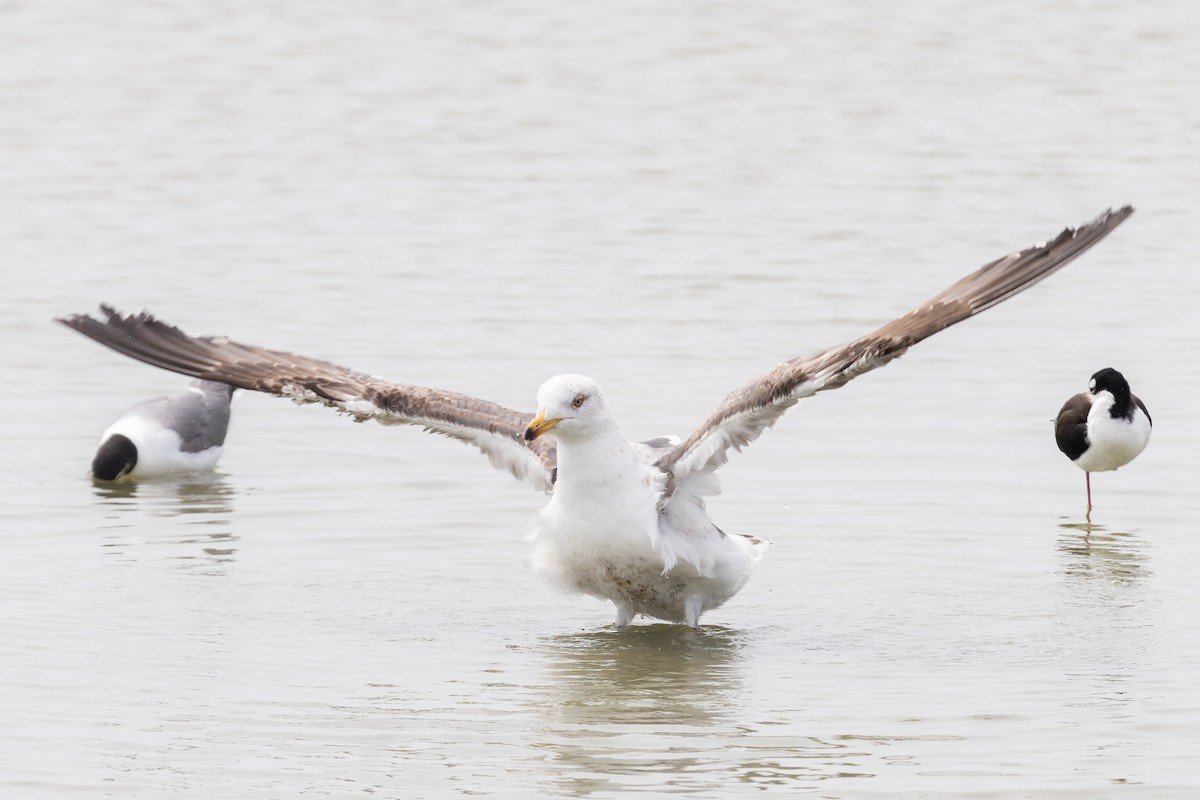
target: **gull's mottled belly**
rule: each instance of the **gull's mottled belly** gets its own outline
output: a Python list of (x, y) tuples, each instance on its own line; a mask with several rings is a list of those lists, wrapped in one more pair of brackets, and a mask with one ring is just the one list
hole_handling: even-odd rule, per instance
[(684, 602), (688, 592), (688, 584), (682, 579), (662, 572), (662, 563), (653, 564), (643, 560), (635, 564), (627, 563), (600, 562), (590, 569), (577, 573), (577, 586), (579, 590), (590, 595), (608, 599), (620, 605), (635, 607), (639, 612), (670, 621), (682, 621), (684, 614)]

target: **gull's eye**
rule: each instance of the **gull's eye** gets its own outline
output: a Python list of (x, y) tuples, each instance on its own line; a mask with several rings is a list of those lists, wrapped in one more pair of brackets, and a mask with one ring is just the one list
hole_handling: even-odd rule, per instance
[(573, 408), (577, 409), (581, 408), (586, 401), (587, 400), (587, 396), (583, 394), (579, 394), (573, 399), (571, 404)]

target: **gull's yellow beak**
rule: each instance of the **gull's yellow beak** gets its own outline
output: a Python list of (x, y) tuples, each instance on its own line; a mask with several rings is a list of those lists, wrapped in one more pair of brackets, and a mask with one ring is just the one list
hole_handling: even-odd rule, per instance
[(539, 413), (537, 417), (530, 422), (525, 432), (524, 437), (527, 441), (532, 441), (542, 434), (554, 428), (561, 420), (561, 418), (555, 418), (547, 419), (544, 413)]

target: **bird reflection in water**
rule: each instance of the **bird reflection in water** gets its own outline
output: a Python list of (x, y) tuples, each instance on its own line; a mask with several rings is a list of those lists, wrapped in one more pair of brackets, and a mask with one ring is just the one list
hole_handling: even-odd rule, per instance
[(1133, 532), (1108, 531), (1105, 527), (1088, 521), (1084, 523), (1062, 523), (1057, 545), (1057, 549), (1063, 561), (1061, 571), (1064, 575), (1085, 578), (1099, 578), (1118, 583), (1136, 583), (1150, 574), (1147, 542)]
[(563, 721), (585, 724), (639, 723), (711, 725), (736, 707), (741, 688), (741, 652), (745, 644), (745, 633), (713, 625), (695, 629), (676, 625), (654, 624), (622, 629), (612, 628), (550, 638), (546, 644), (554, 677), (550, 684), (559, 695), (552, 705)]
[(1055, 616), (1062, 630), (1055, 653), (1067, 687), (1074, 687), (1063, 692), (1063, 714), (1075, 724), (1092, 726), (1128, 723), (1130, 706), (1145, 698), (1143, 680), (1148, 656), (1158, 635), (1147, 606), (1146, 579), (1152, 575), (1148, 542), (1133, 532), (1110, 531), (1100, 524), (1061, 524), (1057, 544), (1062, 582)]
[(552, 637), (543, 641), (551, 673), (537, 701), (548, 721), (540, 746), (553, 753), (545, 787), (556, 796), (658, 790), (664, 794), (700, 790), (732, 782), (757, 788), (808, 787), (827, 780), (872, 779), (876, 748), (854, 736), (827, 738), (764, 719), (755, 693), (747, 683), (746, 668), (754, 650), (786, 633), (777, 629), (737, 630), (707, 625), (698, 629), (657, 624)]
[[(232, 529), (233, 500), (236, 492), (219, 473), (212, 473), (176, 479), (117, 483), (93, 480), (93, 496), (103, 512), (101, 528), (107, 535), (103, 546), (125, 555), (144, 545), (163, 545), (184, 546), (186, 550), (171, 553), (173, 557), (187, 559), (201, 558), (209, 562), (233, 560), (237, 538)], [(200, 554), (195, 553), (195, 545), (200, 545)]]
[(711, 768), (702, 746), (724, 728), (731, 737), (737, 731), (732, 717), (743, 706), (742, 651), (746, 643), (745, 634), (713, 625), (695, 629), (676, 625), (654, 624), (551, 637), (543, 641), (551, 675), (542, 687), (547, 696), (538, 700), (548, 718), (545, 746), (555, 754), (547, 788), (573, 795), (616, 790), (650, 782), (662, 788), (682, 789)]

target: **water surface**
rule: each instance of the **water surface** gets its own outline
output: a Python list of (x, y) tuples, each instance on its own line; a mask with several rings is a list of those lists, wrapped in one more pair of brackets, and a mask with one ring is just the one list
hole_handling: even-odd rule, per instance
[[(5, 480), (0, 641), (0, 794), (16, 797), (524, 797), (733, 796), (778, 792), (826, 797), (1193, 797), (1200, 723), (1195, 465), (1197, 244), (1200, 49), (1189, 38), (1200, 21), (1191, 4), (1012, 3), (980, 10), (932, 0), (906, 4), (739, 4), (371, 3), (0, 4), (0, 204)], [(132, 401), (181, 388), (183, 380), (106, 352), (49, 320), (108, 302), (128, 311), (149, 308), (185, 330), (301, 352), (412, 383), (455, 389), (531, 411), (537, 385), (559, 371), (595, 376), (631, 439), (690, 431), (727, 392), (781, 360), (864, 334), (985, 262), (1129, 201), (1139, 212), (1090, 254), (1026, 295), (921, 345), (889, 368), (801, 406), (722, 471), (725, 493), (711, 504), (721, 526), (776, 542), (751, 584), (696, 631), (649, 622), (617, 631), (608, 605), (557, 594), (529, 572), (524, 534), (543, 499), (459, 444), (249, 394), (238, 401), (227, 454), (213, 476), (120, 488), (93, 485), (85, 472), (98, 435)], [(1102, 366), (1122, 368), (1155, 415), (1154, 441), (1135, 465), (1095, 478), (1097, 509), (1085, 520), (1083, 475), (1054, 449), (1049, 419)]]

